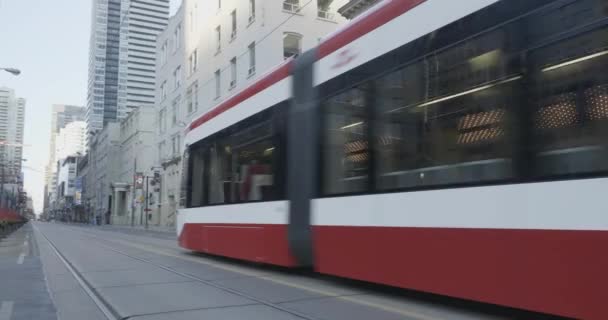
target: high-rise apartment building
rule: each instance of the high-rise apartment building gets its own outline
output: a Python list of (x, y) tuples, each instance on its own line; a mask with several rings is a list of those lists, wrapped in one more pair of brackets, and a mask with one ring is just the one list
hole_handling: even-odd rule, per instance
[(0, 166), (1, 170), (0, 174), (3, 184), (10, 183), (17, 183), (21, 178), (21, 172), (23, 147), (25, 109), (25, 99), (16, 97), (14, 90), (6, 87), (0, 87)]
[(49, 147), (49, 160), (46, 168), (45, 181), (45, 198), (44, 207), (48, 208), (49, 193), (54, 193), (56, 183), (55, 179), (57, 170), (57, 161), (61, 159), (58, 158), (56, 153), (57, 145), (57, 137), (59, 134), (61, 129), (66, 127), (69, 124), (73, 122), (81, 122), (85, 120), (85, 108), (80, 106), (64, 105), (53, 105), (52, 108), (51, 127)]
[(90, 46), (89, 71), (86, 119), (89, 132), (96, 132), (102, 129), (106, 123), (124, 119), (132, 108), (142, 105), (152, 105), (154, 101), (155, 77), (156, 37), (164, 29), (167, 24), (169, 12), (169, 0), (93, 0)]
[(56, 140), (56, 149), (55, 153), (57, 161), (61, 161), (70, 156), (76, 156), (79, 154), (84, 154), (85, 149), (86, 123), (83, 121), (75, 121), (69, 123), (59, 131)]

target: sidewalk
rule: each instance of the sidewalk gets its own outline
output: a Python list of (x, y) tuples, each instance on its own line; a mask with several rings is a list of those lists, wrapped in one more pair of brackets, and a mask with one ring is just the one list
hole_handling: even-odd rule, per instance
[(39, 319), (44, 320), (57, 320), (57, 313), (50, 296), (45, 279), (38, 247), (31, 224), (28, 223), (5, 238), (0, 240), (0, 319), (21, 320)]
[(155, 226), (149, 225), (147, 229), (143, 226), (139, 225), (132, 226), (128, 225), (101, 225), (96, 227), (107, 230), (123, 232), (127, 232), (132, 233), (130, 232), (145, 233), (154, 233), (161, 234), (165, 236), (169, 236), (176, 237), (176, 228), (174, 227)]

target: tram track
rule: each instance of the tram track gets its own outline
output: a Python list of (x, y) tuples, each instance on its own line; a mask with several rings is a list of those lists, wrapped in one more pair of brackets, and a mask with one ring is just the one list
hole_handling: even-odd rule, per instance
[[(238, 267), (217, 262), (205, 261), (197, 257), (187, 256), (176, 254), (168, 251), (171, 247), (162, 247), (154, 244), (134, 243), (121, 237), (110, 240), (98, 237), (87, 233), (83, 233), (84, 236), (95, 240), (108, 249), (112, 251), (133, 259), (153, 265), (178, 275), (181, 275), (196, 281), (211, 285), (219, 289), (224, 288), (230, 292), (234, 291), (241, 292), (218, 284), (213, 281), (203, 279), (139, 257), (114, 248), (110, 244), (116, 245), (117, 244), (159, 255), (196, 263), (240, 274), (246, 277), (255, 277), (269, 281), (276, 284), (306, 291), (323, 296), (319, 298), (336, 298), (348, 302), (401, 316), (405, 319), (420, 320), (447, 320), (447, 318), (429, 315), (408, 309), (400, 308), (380, 303), (366, 301), (358, 298), (359, 294), (353, 295), (340, 293), (289, 282), (284, 280), (260, 275), (245, 268)], [(277, 305), (281, 311), (284, 307), (272, 302), (266, 302), (265, 305)], [(305, 319), (318, 319), (308, 315), (303, 315)], [(257, 298), (251, 298), (249, 299), (265, 301), (265, 300)], [(242, 297), (246, 297), (251, 295), (243, 293)]]
[(34, 230), (40, 234), (47, 242), (49, 246), (69, 272), (73, 276), (80, 286), (90, 298), (97, 307), (108, 320), (117, 320), (128, 319), (121, 316), (119, 314), (105, 298), (97, 292), (97, 291), (86, 279), (69, 261), (59, 250), (55, 244), (40, 230), (34, 226)]
[[(101, 239), (95, 236), (85, 235), (90, 238), (94, 239), (102, 246), (106, 249), (129, 258), (166, 271), (185, 278), (223, 291), (240, 297), (252, 301), (252, 305), (256, 304), (263, 305), (278, 311), (283, 312), (304, 320), (322, 320), (313, 316), (290, 309), (273, 302), (258, 298), (244, 292), (227, 287), (217, 283), (194, 276), (154, 262), (144, 258), (138, 257), (108, 245), (106, 240)], [(162, 313), (138, 314), (125, 316), (121, 316), (108, 300), (96, 290), (69, 260), (58, 248), (56, 244), (43, 232), (36, 228), (36, 230), (48, 243), (50, 247), (94, 303), (108, 320), (122, 320), (137, 319), (138, 317), (154, 315)], [(181, 312), (190, 310), (178, 310)]]

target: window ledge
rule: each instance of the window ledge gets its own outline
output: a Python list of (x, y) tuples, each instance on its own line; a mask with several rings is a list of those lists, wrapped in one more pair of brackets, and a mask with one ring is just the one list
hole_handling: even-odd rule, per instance
[(248, 27), (254, 24), (256, 20), (255, 16), (250, 16), (250, 17), (248, 21), (247, 27)]
[(220, 54), (221, 53), (221, 49), (219, 49), (215, 52), (214, 56), (216, 56)]
[(338, 24), (338, 22), (334, 20), (330, 19), (323, 18), (319, 17), (317, 17), (316, 20), (321, 21), (337, 24)]
[(287, 13), (292, 15), (305, 16), (303, 15), (305, 14), (301, 13), (301, 9), (297, 11), (291, 11), (283, 9), (282, 11), (285, 13)]
[(254, 72), (248, 74), (247, 79), (253, 78), (256, 74), (255, 70)]
[(235, 41), (237, 37), (237, 35), (233, 35), (235, 36), (231, 36), (230, 41), (229, 39), (229, 43), (231, 43)]
[(229, 87), (229, 91), (231, 91), (235, 89), (236, 87), (236, 85), (233, 85)]

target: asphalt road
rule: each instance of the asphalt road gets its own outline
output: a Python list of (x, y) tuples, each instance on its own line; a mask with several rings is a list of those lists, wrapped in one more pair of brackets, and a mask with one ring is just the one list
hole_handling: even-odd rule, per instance
[[(109, 228), (37, 222), (27, 225), (0, 243), (0, 269), (3, 280), (0, 284), (0, 320), (29, 319), (225, 319), (308, 319), (389, 320), (393, 319), (440, 320), (538, 318), (526, 314), (485, 306), (314, 274), (310, 271), (288, 270), (188, 252), (177, 247), (175, 236), (168, 233), (138, 231), (122, 228)], [(17, 263), (22, 255), (22, 264)]]

